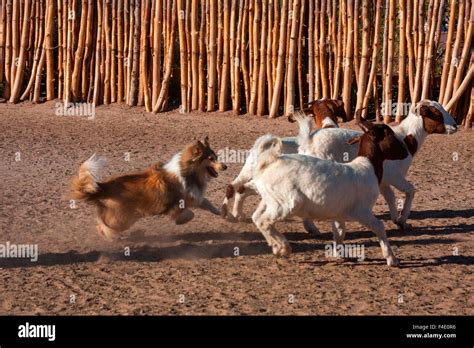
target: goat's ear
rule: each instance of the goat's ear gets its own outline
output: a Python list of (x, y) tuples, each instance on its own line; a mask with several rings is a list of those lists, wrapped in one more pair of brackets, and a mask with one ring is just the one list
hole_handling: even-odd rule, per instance
[(430, 115), (430, 110), (428, 106), (426, 105), (422, 105), (419, 110), (419, 113), (420, 115), (425, 117)]
[(430, 105), (422, 105), (419, 110), (419, 114), (424, 117), (437, 117), (442, 116), (442, 114), (439, 109), (434, 106)]
[(357, 136), (359, 137), (355, 137), (351, 139), (346, 142), (348, 145), (352, 145), (360, 141), (361, 140), (361, 136)]
[(305, 115), (309, 115), (314, 116), (314, 112), (312, 107), (307, 107), (309, 108), (306, 108), (302, 110)]

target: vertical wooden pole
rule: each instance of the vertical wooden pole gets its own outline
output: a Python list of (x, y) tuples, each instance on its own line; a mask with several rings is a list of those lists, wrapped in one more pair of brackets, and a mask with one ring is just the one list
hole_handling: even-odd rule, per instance
[(406, 60), (406, 42), (405, 38), (406, 12), (406, 0), (399, 0), (399, 34), (399, 61), (398, 65), (399, 69), (398, 74), (398, 94), (397, 109), (395, 121), (399, 123), (402, 119), (403, 105), (405, 100)]
[(352, 119), (351, 106), (352, 77), (353, 49), (353, 18), (352, 20), (353, 12), (353, 0), (347, 0), (347, 38), (343, 68), (344, 75), (343, 76), (343, 89), (342, 96), (344, 104), (345, 111), (347, 115), (349, 120)]
[(229, 66), (230, 60), (229, 56), (230, 46), (229, 38), (230, 22), (230, 0), (224, 0), (223, 3), (223, 53), (221, 73), (220, 87), (219, 104), (219, 111), (226, 111), (227, 107), (226, 102), (227, 102), (229, 82)]
[(286, 47), (285, 43), (286, 37), (287, 15), (288, 0), (283, 0), (281, 7), (281, 13), (279, 45), (278, 58), (277, 66), (276, 71), (276, 76), (273, 94), (273, 98), (269, 115), (270, 118), (274, 118), (277, 116), (279, 103), (280, 103), (281, 89), (283, 81), (283, 75), (284, 63)]
[(298, 16), (300, 8), (300, 0), (293, 0), (293, 17), (292, 21), (291, 34), (288, 59), (289, 61), (287, 68), (288, 69), (287, 82), (287, 95), (285, 113), (287, 117), (293, 113), (295, 108), (294, 105), (295, 94), (294, 87), (294, 83), (296, 60), (296, 44), (298, 29)]
[(251, 88), (249, 112), (252, 116), (256, 113), (256, 109), (258, 96), (258, 91), (259, 57), (259, 51), (258, 49), (260, 45), (258, 44), (259, 40), (259, 34), (262, 30), (261, 25), (261, 0), (255, 0), (254, 6), (253, 29), (251, 33), (252, 37), (253, 45), (253, 63), (252, 67)]
[(209, 38), (208, 53), (209, 58), (208, 75), (208, 88), (207, 111), (215, 111), (215, 97), (216, 75), (216, 24), (217, 20), (216, 15), (216, 0), (210, 0), (210, 6), (209, 10), (210, 14), (209, 20), (210, 20)]
[(15, 103), (19, 102), (20, 93), (23, 82), (23, 78), (24, 74), (26, 59), (26, 51), (27, 49), (30, 20), (30, 14), (31, 6), (30, 0), (25, 0), (24, 7), (24, 19), (22, 24), (20, 48), (18, 58), (17, 66), (15, 70), (15, 75), (12, 79), (13, 86), (11, 91), (10, 102)]
[(257, 111), (257, 116), (263, 116), (265, 109), (265, 95), (266, 73), (266, 50), (267, 26), (267, 6), (263, 3), (261, 8), (262, 12), (262, 18), (260, 32), (261, 32), (260, 39), (259, 61), (258, 86)]

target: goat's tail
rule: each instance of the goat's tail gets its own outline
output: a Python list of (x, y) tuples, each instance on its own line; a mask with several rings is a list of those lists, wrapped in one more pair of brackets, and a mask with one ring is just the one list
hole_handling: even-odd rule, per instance
[(100, 171), (105, 167), (106, 163), (105, 158), (93, 154), (92, 156), (79, 167), (78, 175), (72, 180), (70, 196), (72, 199), (83, 200), (94, 200), (95, 194), (98, 192), (99, 188), (98, 184)]
[(295, 112), (294, 115), (294, 119), (298, 122), (299, 128), (299, 133), (297, 138), (297, 142), (300, 147), (304, 147), (310, 143), (310, 136), (312, 129), (313, 124), (313, 120), (312, 117), (307, 116), (304, 112)]
[(259, 138), (256, 145), (256, 154), (257, 160), (256, 162), (257, 166), (256, 170), (256, 174), (264, 170), (268, 166), (272, 163), (276, 161), (282, 152), (282, 142), (280, 138), (271, 134), (267, 134)]

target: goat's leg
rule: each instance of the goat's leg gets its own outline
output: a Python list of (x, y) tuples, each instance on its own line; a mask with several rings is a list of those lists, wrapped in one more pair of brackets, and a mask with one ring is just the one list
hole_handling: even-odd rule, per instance
[(304, 219), (303, 222), (304, 227), (307, 232), (312, 235), (321, 235), (321, 233), (312, 220), (308, 219)]
[(400, 214), (395, 222), (401, 229), (409, 229), (412, 227), (406, 223), (411, 210), (411, 208), (415, 193), (415, 187), (404, 178), (399, 179), (392, 184), (399, 190), (405, 193), (405, 200), (403, 208)]
[(272, 246), (273, 241), (270, 234), (267, 230), (261, 230), (259, 225), (259, 221), (260, 221), (262, 216), (266, 209), (266, 203), (262, 200), (259, 204), (257, 208), (252, 215), (252, 219), (254, 223), (261, 232), (265, 238), (269, 246)]
[[(251, 180), (251, 176), (250, 167), (246, 164), (237, 177), (233, 180), (231, 184), (227, 185), (225, 198), (221, 207), (221, 217), (227, 217), (229, 200), (234, 197), (237, 199), (236, 194), (239, 195), (238, 188), (247, 183)], [(234, 204), (235, 206), (235, 201)]]
[(255, 189), (253, 183), (249, 182), (237, 188), (237, 190), (234, 201), (233, 209), (232, 213), (233, 217), (239, 221), (245, 221), (246, 219), (245, 215), (243, 212), (243, 206), (245, 198), (252, 195), (259, 195)]
[(389, 266), (397, 266), (399, 263), (397, 259), (393, 253), (386, 235), (384, 225), (382, 221), (377, 219), (371, 212), (366, 212), (368, 213), (357, 215), (356, 220), (366, 227), (373, 231), (377, 235), (382, 251), (383, 255), (386, 259)]
[(279, 257), (284, 256), (288, 256), (291, 252), (291, 248), (286, 238), (280, 233), (275, 229), (274, 224), (278, 218), (268, 211), (265, 202), (261, 201), (257, 209), (252, 216), (252, 219), (259, 230), (265, 238), (269, 246), (271, 246), (273, 254)]
[(384, 186), (380, 186), (380, 191), (381, 193), (388, 205), (391, 219), (394, 223), (397, 223), (398, 216), (398, 212), (396, 203), (396, 199), (395, 194), (391, 187), (388, 185), (382, 185)]
[(345, 222), (335, 221), (333, 221), (331, 225), (332, 225), (332, 228), (334, 240), (336, 243), (337, 244), (342, 244), (345, 238), (346, 231), (345, 226)]

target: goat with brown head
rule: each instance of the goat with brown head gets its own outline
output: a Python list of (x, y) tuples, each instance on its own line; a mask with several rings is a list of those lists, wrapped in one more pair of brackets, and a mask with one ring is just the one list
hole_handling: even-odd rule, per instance
[(361, 117), (361, 109), (356, 112), (356, 117), (357, 123), (364, 133), (364, 134), (347, 142), (351, 144), (359, 141), (359, 147), (358, 156), (363, 156), (368, 158), (372, 164), (379, 182), (380, 184), (383, 174), (383, 160), (402, 160), (408, 156), (408, 152), (406, 148), (402, 143), (395, 135), (394, 131), (388, 126), (384, 124), (375, 124)]
[[(337, 128), (338, 120), (338, 116), (345, 122), (347, 121), (347, 117), (346, 113), (344, 109), (344, 105), (343, 101), (334, 99), (321, 99), (319, 100), (315, 100), (307, 104), (305, 109), (303, 109), (304, 113), (308, 115), (312, 115), (317, 129), (324, 128)], [(289, 119), (288, 117), (289, 122), (295, 122), (295, 118), (290, 115)]]

